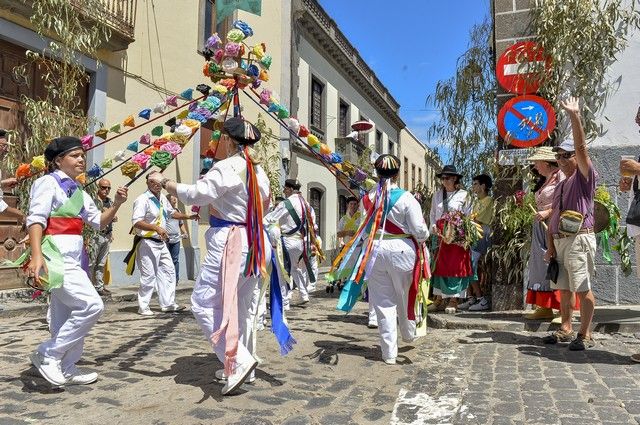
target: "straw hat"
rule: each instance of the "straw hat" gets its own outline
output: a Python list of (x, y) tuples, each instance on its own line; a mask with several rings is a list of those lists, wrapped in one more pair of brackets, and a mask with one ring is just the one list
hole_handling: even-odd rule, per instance
[(542, 161), (557, 162), (557, 159), (555, 158), (555, 154), (552, 147), (547, 146), (543, 146), (536, 149), (532, 155), (527, 158), (528, 161), (535, 161), (539, 160)]

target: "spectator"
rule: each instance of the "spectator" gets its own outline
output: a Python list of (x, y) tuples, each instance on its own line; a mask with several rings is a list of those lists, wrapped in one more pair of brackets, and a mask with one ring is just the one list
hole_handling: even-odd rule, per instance
[[(91, 276), (93, 277), (93, 285), (100, 296), (107, 296), (112, 293), (105, 287), (104, 277), (105, 273), (105, 268), (110, 250), (110, 244), (113, 239), (112, 233), (113, 231), (113, 222), (117, 221), (117, 217), (114, 217), (113, 221), (97, 232), (92, 240), (92, 245), (96, 252), (90, 267)], [(111, 190), (111, 182), (104, 178), (98, 181), (97, 201), (96, 205), (101, 212), (112, 207), (113, 203), (111, 199), (108, 195)]]
[[(554, 148), (560, 169), (567, 178), (558, 184), (554, 193), (548, 233), (548, 248), (545, 257), (548, 261), (553, 258), (557, 260), (560, 274), (552, 288), (561, 290), (561, 328), (543, 339), (545, 343), (570, 342), (569, 349), (575, 351), (593, 347), (595, 344), (592, 338), (590, 329), (595, 306), (595, 301), (591, 288), (595, 270), (594, 266), (596, 243), (594, 231), (594, 199), (598, 175), (588, 154), (584, 131), (581, 122), (579, 102), (577, 98), (572, 97), (560, 104), (569, 115), (574, 140), (567, 139)], [(580, 313), (581, 325), (578, 334), (574, 335), (571, 324), (572, 310), (572, 293), (577, 294), (580, 302)]]
[[(18, 183), (17, 179), (13, 177), (8, 178), (3, 180), (1, 170), (6, 167), (2, 167), (0, 170), (0, 214), (13, 217), (17, 219), (19, 223), (23, 223), (25, 219), (25, 215), (19, 210), (9, 206), (3, 200), (3, 192), (14, 189)], [(4, 159), (8, 153), (10, 148), (12, 145), (6, 140), (7, 131), (3, 129), (0, 129), (0, 162)]]
[[(177, 285), (179, 281), (179, 262), (180, 244), (181, 240), (187, 237), (187, 233), (184, 222), (183, 220), (178, 219), (168, 216), (167, 219), (167, 225), (166, 229), (168, 234), (167, 246), (169, 250), (175, 270), (176, 284)], [(172, 207), (177, 211), (178, 207), (178, 200), (176, 196), (170, 195), (167, 198)]]

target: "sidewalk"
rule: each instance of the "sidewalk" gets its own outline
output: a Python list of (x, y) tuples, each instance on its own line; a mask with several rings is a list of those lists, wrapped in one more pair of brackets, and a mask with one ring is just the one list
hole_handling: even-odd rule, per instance
[[(428, 314), (428, 325), (433, 328), (444, 329), (471, 329), (505, 331), (531, 331), (538, 332), (556, 329), (560, 326), (549, 321), (527, 320), (523, 318), (524, 311), (503, 311), (501, 312), (463, 312), (455, 314), (433, 313)], [(640, 332), (640, 305), (623, 305), (619, 306), (596, 306), (592, 327), (594, 331), (604, 333), (633, 333)], [(574, 318), (574, 329), (578, 325), (578, 321)]]
[[(47, 310), (47, 304), (42, 300), (37, 300), (31, 301), (26, 298), (5, 298), (0, 301), (0, 306), (2, 306), (2, 310), (0, 310), (0, 319), (4, 318), (33, 315), (34, 314), (46, 314)], [(102, 297), (105, 304), (127, 302), (135, 302), (137, 299), (138, 286), (113, 286), (107, 286), (112, 295), (108, 297)], [(176, 293), (191, 292), (195, 281), (189, 280), (181, 280), (176, 288)]]

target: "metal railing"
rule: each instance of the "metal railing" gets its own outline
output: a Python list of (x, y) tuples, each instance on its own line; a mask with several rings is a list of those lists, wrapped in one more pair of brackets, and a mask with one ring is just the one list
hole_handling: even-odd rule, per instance
[(71, 4), (80, 10), (89, 17), (108, 26), (112, 30), (129, 39), (134, 41), (137, 4), (137, 0), (101, 0), (87, 4), (87, 2), (82, 0), (70, 0)]

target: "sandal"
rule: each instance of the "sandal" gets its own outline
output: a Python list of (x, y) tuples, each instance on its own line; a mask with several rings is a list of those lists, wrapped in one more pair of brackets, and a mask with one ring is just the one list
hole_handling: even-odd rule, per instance
[(595, 346), (595, 342), (592, 337), (587, 337), (579, 332), (576, 338), (569, 344), (568, 348), (572, 351), (582, 351), (588, 348), (591, 348)]
[(553, 333), (542, 338), (542, 342), (545, 344), (555, 344), (559, 342), (570, 342), (574, 339), (575, 333), (573, 330), (568, 332), (560, 329), (553, 332)]
[(636, 354), (634, 354), (630, 356), (630, 358), (633, 362), (640, 363), (640, 353)]

